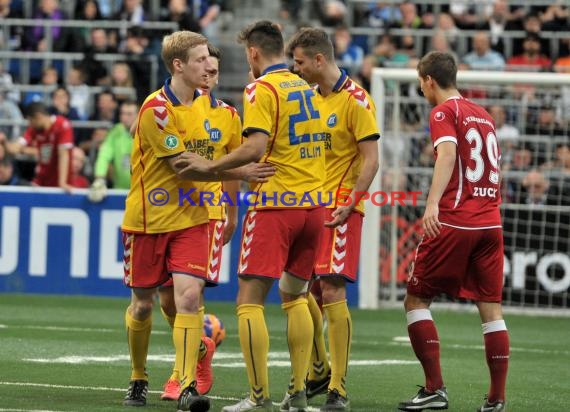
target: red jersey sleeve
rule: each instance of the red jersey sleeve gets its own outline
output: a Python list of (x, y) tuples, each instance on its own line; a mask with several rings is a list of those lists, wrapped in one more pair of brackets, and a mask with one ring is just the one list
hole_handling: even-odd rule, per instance
[(453, 110), (453, 108), (446, 105), (438, 105), (430, 112), (430, 131), (433, 147), (436, 148), (438, 144), (447, 141), (455, 143), (457, 145), (457, 115)]

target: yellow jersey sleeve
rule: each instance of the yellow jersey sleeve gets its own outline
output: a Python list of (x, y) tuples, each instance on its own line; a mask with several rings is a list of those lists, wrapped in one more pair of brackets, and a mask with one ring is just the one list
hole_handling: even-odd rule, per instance
[(275, 130), (275, 120), (277, 108), (277, 104), (276, 99), (272, 92), (262, 85), (255, 82), (247, 86), (244, 91), (244, 97), (243, 101), (244, 109), (244, 114), (243, 135), (247, 137), (250, 133), (257, 132), (262, 132), (270, 136), (274, 134)]
[(351, 98), (349, 99), (348, 118), (349, 129), (351, 130), (356, 141), (360, 141), (367, 138), (379, 139), (379, 132), (376, 120), (375, 111), (375, 106), (371, 98), (364, 89), (355, 89), (351, 94)]
[(157, 105), (155, 106), (144, 106), (140, 114), (139, 133), (144, 143), (148, 143), (152, 150), (156, 158), (170, 157), (185, 152), (184, 141), (178, 136), (178, 132), (172, 119), (173, 115), (166, 105)]

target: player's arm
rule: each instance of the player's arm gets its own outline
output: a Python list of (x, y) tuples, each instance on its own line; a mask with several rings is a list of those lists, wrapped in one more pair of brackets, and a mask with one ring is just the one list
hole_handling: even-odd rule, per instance
[(72, 187), (68, 183), (68, 178), (70, 166), (70, 156), (71, 148), (67, 145), (59, 145), (58, 150), (58, 186), (63, 189), (67, 192), (71, 192)]
[(348, 217), (368, 190), (379, 168), (378, 151), (378, 145), (376, 137), (371, 140), (363, 140), (358, 143), (359, 156), (362, 158), (362, 165), (361, 170), (354, 187), (349, 197), (346, 201), (346, 205), (340, 206), (332, 213), (333, 221), (325, 222), (325, 226), (334, 227), (343, 223)]
[(439, 209), (439, 202), (451, 178), (455, 166), (457, 153), (457, 147), (455, 142), (447, 141), (443, 141), (436, 146), (437, 158), (435, 162), (433, 177), (426, 204), (426, 209), (423, 218), (422, 225), (428, 237), (436, 237), (440, 232), (441, 224), (438, 219)]

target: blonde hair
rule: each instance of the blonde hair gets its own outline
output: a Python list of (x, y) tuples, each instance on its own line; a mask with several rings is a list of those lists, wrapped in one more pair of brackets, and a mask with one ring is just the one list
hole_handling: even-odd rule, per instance
[(164, 37), (162, 44), (162, 51), (161, 53), (162, 59), (168, 70), (172, 75), (174, 70), (173, 61), (175, 59), (179, 59), (185, 63), (189, 58), (191, 49), (200, 45), (207, 45), (208, 42), (205, 36), (201, 35), (201, 34), (189, 31), (178, 31)]

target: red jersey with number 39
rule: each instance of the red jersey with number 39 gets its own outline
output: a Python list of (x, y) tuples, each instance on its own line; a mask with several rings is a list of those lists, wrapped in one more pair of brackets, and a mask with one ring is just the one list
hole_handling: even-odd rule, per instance
[(432, 109), (430, 116), (430, 132), (437, 159), (437, 146), (444, 142), (452, 142), (457, 145), (457, 154), (455, 166), (450, 180), (439, 203), (439, 219), (442, 224), (469, 229), (502, 227), (499, 206), (501, 202), (499, 168), (500, 152), (493, 119), (482, 107), (457, 95)]

